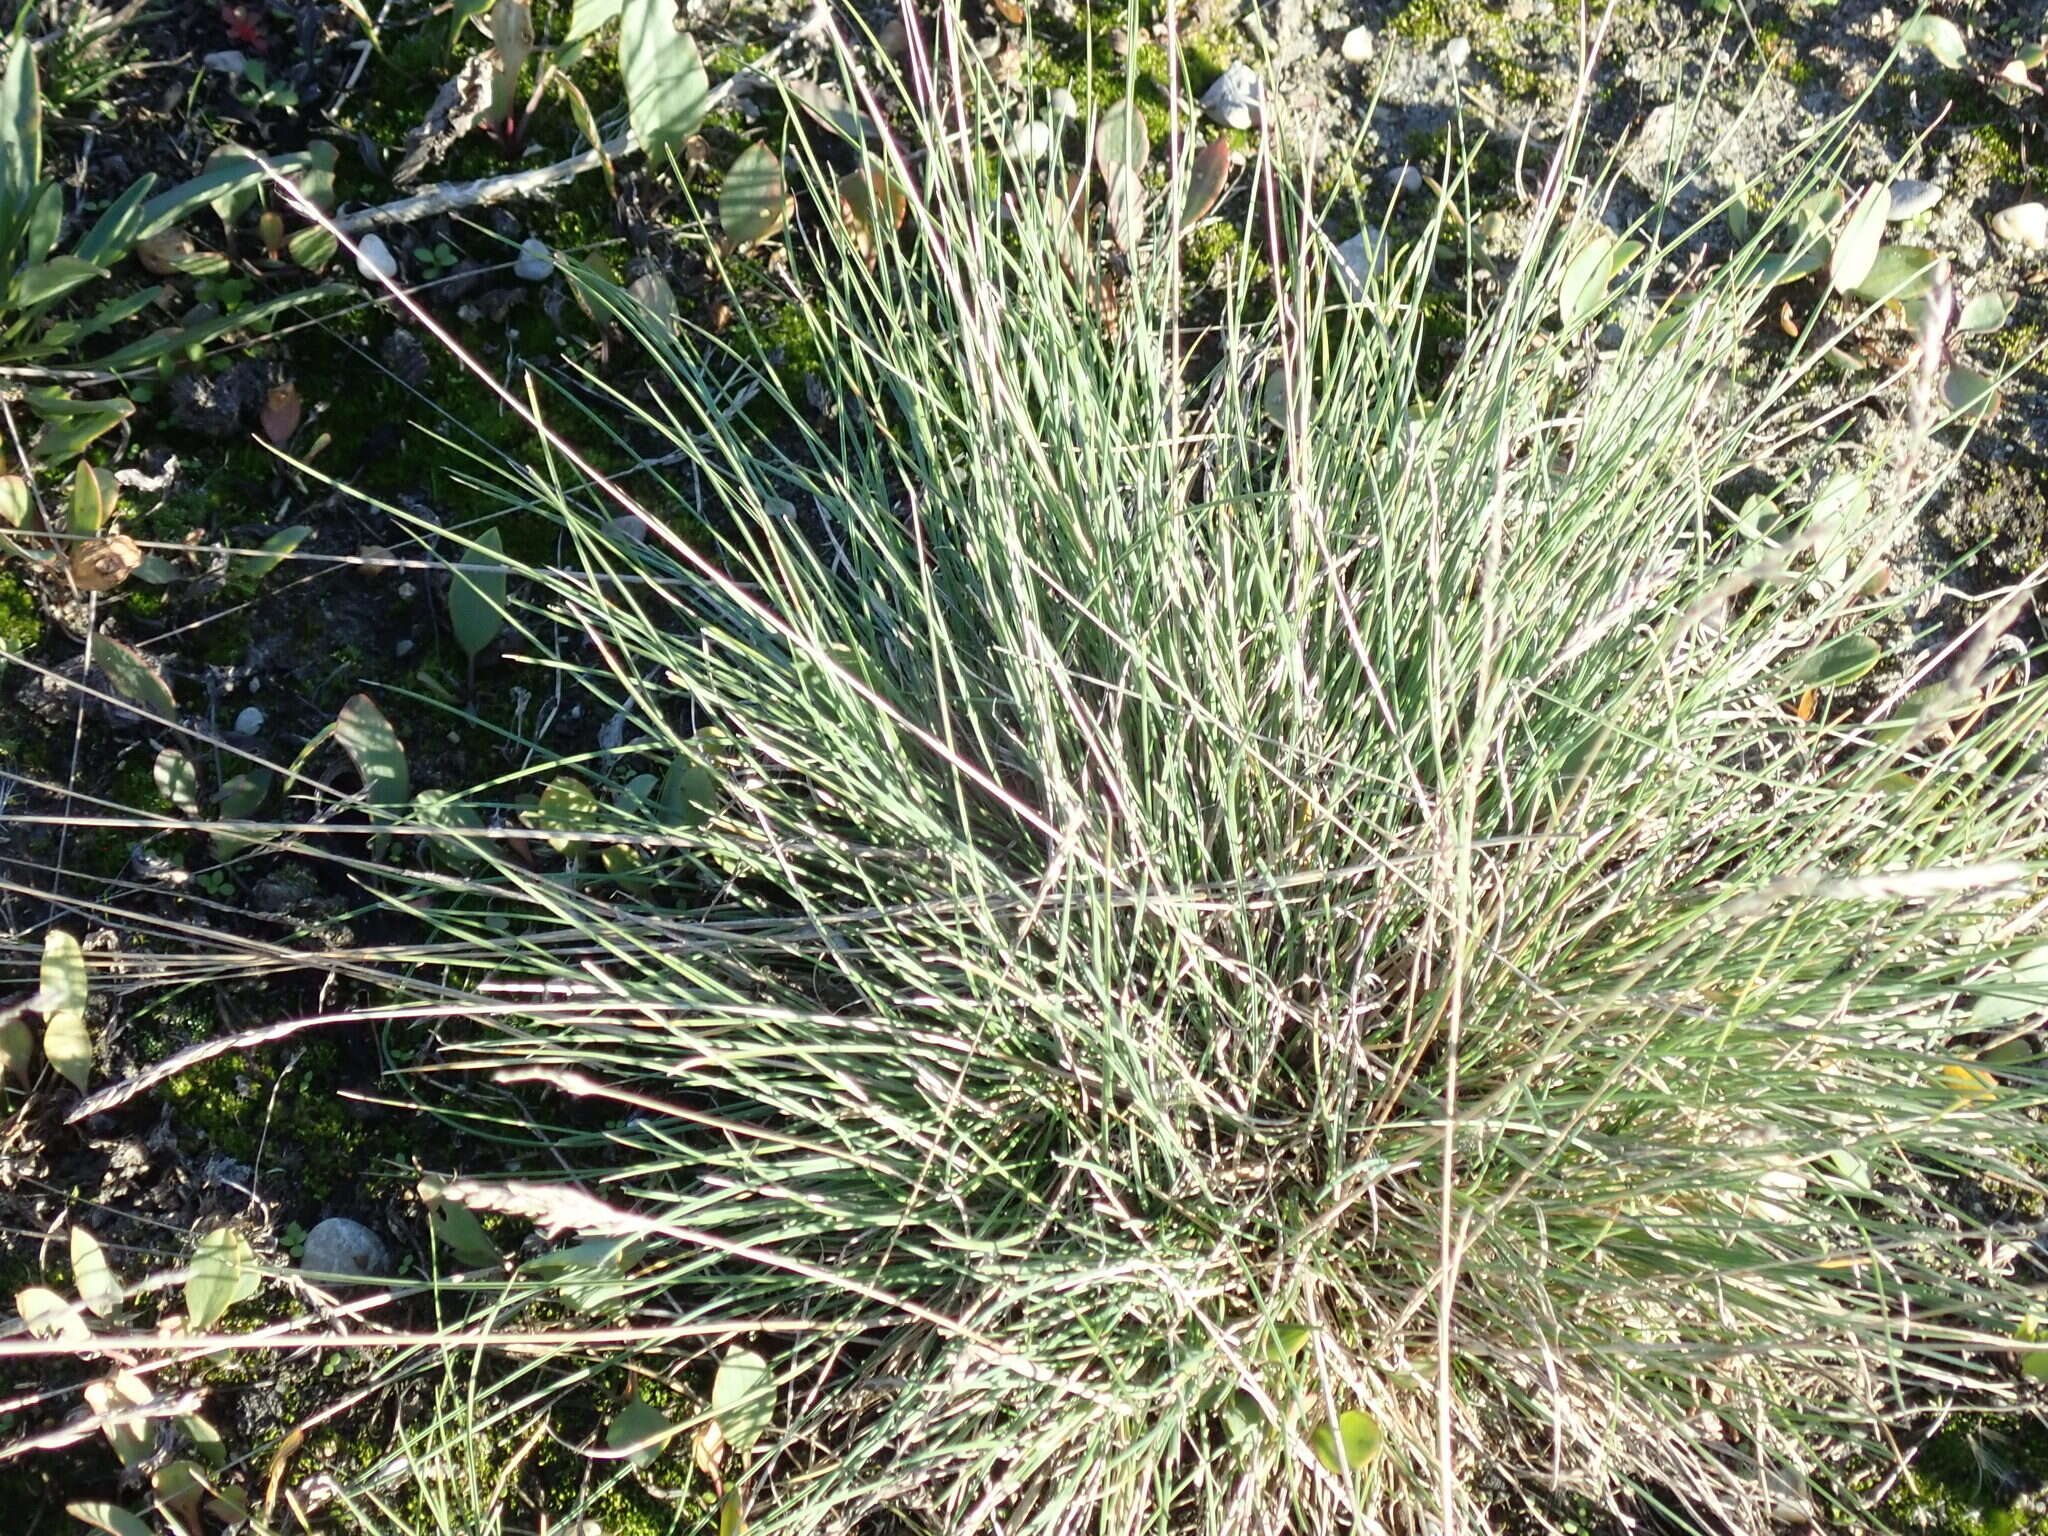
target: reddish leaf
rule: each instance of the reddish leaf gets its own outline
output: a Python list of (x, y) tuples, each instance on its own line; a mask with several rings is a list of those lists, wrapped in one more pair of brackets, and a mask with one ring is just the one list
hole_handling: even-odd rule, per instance
[(302, 402), (295, 385), (287, 380), (268, 391), (260, 413), (260, 421), (264, 434), (272, 444), (281, 446), (289, 440), (299, 425), (302, 415)]
[(1207, 142), (1194, 158), (1178, 226), (1179, 231), (1187, 230), (1208, 214), (1220, 198), (1228, 179), (1231, 162), (1230, 144), (1226, 138), (1218, 137)]

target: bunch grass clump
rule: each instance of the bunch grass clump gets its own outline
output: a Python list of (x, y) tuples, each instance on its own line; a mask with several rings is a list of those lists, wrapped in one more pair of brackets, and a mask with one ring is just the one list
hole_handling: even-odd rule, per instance
[[(1002, 154), (942, 41), (897, 84), (920, 133), (878, 151), (909, 208), (899, 237), (868, 241), (807, 196), (846, 171), (799, 156), (791, 286), (817, 365), (807, 381), (668, 321), (587, 272), (578, 284), (646, 360), (646, 388), (587, 378), (507, 492), (560, 518), (579, 560), (515, 573), (522, 646), (607, 733), (589, 757), (476, 788), (478, 809), (575, 778), (537, 870), (477, 834), (395, 897), (457, 945), (434, 996), (476, 1022), (441, 1048), (445, 1112), (545, 1150), (582, 1202), (476, 1169), (472, 1201), (619, 1248), (616, 1280), (568, 1319), (618, 1336), (510, 1367), (450, 1366), (446, 1414), (405, 1441), (443, 1523), (500, 1507), (488, 1462), (562, 1389), (620, 1368), (698, 1402), (722, 1339), (746, 1338), (774, 1369), (776, 1415), (747, 1461), (725, 1463), (754, 1531), (1512, 1531), (1590, 1511), (1738, 1531), (1858, 1499), (1932, 1402), (2009, 1397), (2026, 1294), (2014, 1241), (2039, 1190), (2041, 1075), (2024, 1051), (1983, 1066), (1983, 1017), (2039, 918), (2041, 690), (1990, 687), (2001, 605), (1920, 673), (1800, 702), (1821, 648), (1893, 624), (1910, 595), (1828, 575), (1827, 558), (1935, 496), (1948, 448), (1914, 428), (1808, 524), (1760, 536), (1733, 490), (1799, 385), (1745, 351), (1772, 227), (1705, 275), (1678, 276), (1698, 232), (1659, 228), (1588, 318), (1558, 293), (1586, 237), (1555, 177), (1517, 265), (1483, 270), (1453, 195), (1387, 222), (1369, 277), (1335, 256), (1342, 223), (1271, 157), (1241, 169), (1243, 236), (1203, 290), (1185, 283), (1171, 222), (1192, 136), (1162, 145), (1168, 189), (1125, 254), (1076, 229), (1062, 180)], [(611, 430), (648, 466), (615, 486), (577, 477), (573, 442)], [(1465, 295), (1469, 332), (1446, 365), (1422, 318), (1447, 285)], [(1794, 457), (1762, 467), (1779, 505), (1805, 507), (1817, 473)], [(503, 1297), (491, 1326), (552, 1291)]]

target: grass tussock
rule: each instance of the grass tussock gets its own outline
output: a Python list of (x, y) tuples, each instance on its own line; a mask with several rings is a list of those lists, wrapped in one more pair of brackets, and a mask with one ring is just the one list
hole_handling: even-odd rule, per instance
[[(1592, 325), (1561, 327), (1557, 286), (1580, 238), (1553, 183), (1520, 264), (1489, 279), (1468, 255), (1454, 200), (1390, 229), (1387, 263), (1354, 303), (1337, 275), (1323, 215), (1273, 160), (1242, 168), (1244, 238), (1203, 293), (1184, 284), (1164, 198), (1104, 320), (1099, 261), (1036, 172), (889, 146), (882, 161), (910, 195), (905, 230), (869, 258), (831, 217), (800, 218), (790, 242), (815, 375), (805, 387), (582, 278), (655, 372), (538, 445), (515, 493), (555, 509), (582, 563), (515, 582), (526, 649), (617, 743), (472, 794), (480, 808), (572, 773), (590, 792), (536, 871), (478, 837), (394, 897), (461, 947), (433, 980), (478, 1026), (439, 1055), (446, 1112), (548, 1149), (549, 1185), (580, 1184), (600, 1209), (515, 1181), (473, 1202), (627, 1248), (614, 1283), (568, 1320), (640, 1335), (515, 1366), (451, 1366), (444, 1416), (401, 1433), (418, 1486), (345, 1501), (365, 1525), (497, 1518), (503, 1487), (488, 1466), (565, 1387), (630, 1366), (667, 1385), (687, 1425), (724, 1337), (745, 1337), (774, 1368), (777, 1412), (737, 1478), (753, 1531), (1515, 1531), (1591, 1510), (1745, 1532), (1799, 1508), (1855, 1507), (1929, 1401), (2006, 1394), (2025, 1291), (2013, 1252), (2042, 1152), (2039, 1072), (2010, 1053), (1990, 1071), (1979, 1016), (2038, 917), (2040, 690), (1991, 690), (1987, 624), (1893, 690), (1833, 690), (1810, 720), (1794, 707), (1816, 650), (1894, 620), (1906, 599), (1829, 565), (1936, 488), (1946, 448), (1912, 429), (1832, 507), (1765, 540), (1738, 522), (1732, 485), (1798, 398), (1746, 345), (1769, 228), (1738, 258), (1676, 287), (1684, 234), (1658, 233)], [(626, 482), (644, 538), (575, 473), (563, 445), (619, 421), (664, 460)], [(957, 104), (949, 65), (907, 88), (930, 144), (1004, 141)], [(1446, 285), (1470, 296), (1468, 334), (1447, 365), (1422, 321)], [(1384, 1441), (1347, 1472), (1330, 1427), (1363, 1413)], [(1769, 466), (1782, 506), (1805, 508), (1816, 474), (1793, 459)]]

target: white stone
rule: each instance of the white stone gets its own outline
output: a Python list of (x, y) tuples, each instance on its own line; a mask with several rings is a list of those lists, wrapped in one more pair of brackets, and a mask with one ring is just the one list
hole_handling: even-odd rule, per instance
[(203, 55), (202, 64), (208, 69), (238, 77), (246, 73), (247, 57), (239, 50), (223, 50)]
[(1337, 277), (1348, 301), (1358, 302), (1366, 296), (1368, 284), (1384, 265), (1383, 239), (1377, 230), (1366, 227), (1335, 248)]
[(394, 277), (397, 271), (397, 260), (384, 240), (374, 232), (362, 236), (358, 242), (357, 270), (364, 280), (374, 283)]
[(264, 712), (252, 705), (241, 710), (236, 717), (233, 728), (236, 735), (253, 736), (261, 731), (266, 719)]
[(365, 1226), (348, 1218), (330, 1217), (320, 1222), (307, 1234), (300, 1262), (301, 1271), (313, 1278), (348, 1282), (383, 1275), (390, 1264), (384, 1243)]
[(553, 273), (555, 266), (553, 255), (548, 246), (538, 238), (530, 237), (521, 243), (513, 268), (515, 276), (530, 282), (544, 281)]
[(1445, 46), (1443, 56), (1446, 64), (1453, 70), (1461, 70), (1471, 57), (1471, 45), (1468, 38), (1461, 36), (1451, 39)]
[(1370, 30), (1363, 26), (1355, 26), (1345, 33), (1340, 46), (1341, 54), (1345, 61), (1354, 65), (1363, 65), (1373, 57), (1373, 39)]
[(1062, 87), (1053, 90), (1049, 97), (1049, 108), (1055, 118), (1070, 119), (1078, 117), (1079, 113), (1077, 102), (1070, 90)]
[(1263, 86), (1255, 74), (1241, 62), (1233, 62), (1201, 97), (1201, 107), (1211, 120), (1225, 127), (1242, 130), (1251, 128), (1260, 120), (1263, 110)]
[(1022, 161), (1033, 162), (1044, 159), (1051, 151), (1054, 141), (1052, 129), (1043, 121), (1032, 119), (1018, 123), (1012, 133), (1011, 150), (1014, 157)]
[(1409, 193), (1420, 191), (1424, 184), (1424, 176), (1414, 165), (1405, 164), (1394, 168), (1387, 173), (1387, 178), (1400, 192)]
[(1911, 178), (1903, 178), (1890, 183), (1891, 202), (1887, 217), (1890, 222), (1903, 222), (1932, 209), (1942, 198), (1946, 189), (1938, 183)]
[(1991, 215), (1988, 222), (1993, 234), (2003, 241), (2031, 252), (2038, 252), (2048, 248), (2048, 207), (2037, 201), (2010, 206)]

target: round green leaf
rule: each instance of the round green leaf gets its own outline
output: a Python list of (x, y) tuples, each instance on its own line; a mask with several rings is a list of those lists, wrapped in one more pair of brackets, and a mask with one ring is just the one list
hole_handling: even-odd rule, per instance
[(208, 1332), (231, 1307), (254, 1296), (260, 1285), (255, 1254), (246, 1239), (235, 1229), (222, 1226), (199, 1236), (183, 1291), (189, 1319), (194, 1332)]
[(728, 171), (721, 192), (719, 207), (720, 222), (730, 243), (741, 250), (765, 240), (780, 230), (787, 216), (787, 196), (779, 158), (766, 145), (755, 143), (742, 152)]
[(1791, 668), (1789, 680), (1795, 689), (1840, 687), (1855, 681), (1870, 671), (1883, 656), (1880, 647), (1866, 635), (1856, 634), (1841, 637), (1806, 652)]
[(750, 1350), (736, 1347), (728, 1351), (715, 1374), (711, 1396), (713, 1414), (725, 1441), (738, 1454), (743, 1455), (774, 1422), (775, 1392), (772, 1370), (764, 1357)]
[(1359, 1409), (1341, 1413), (1334, 1427), (1326, 1421), (1316, 1426), (1309, 1435), (1309, 1443), (1319, 1461), (1332, 1473), (1339, 1476), (1356, 1471), (1380, 1451), (1384, 1437), (1375, 1420)]
[(1830, 284), (1837, 292), (1848, 293), (1856, 289), (1869, 275), (1877, 259), (1891, 204), (1889, 186), (1881, 183), (1869, 187), (1857, 201), (1834, 245), (1829, 264)]

